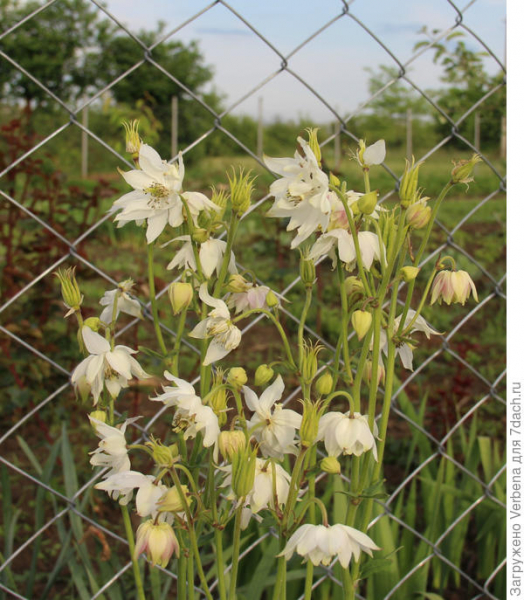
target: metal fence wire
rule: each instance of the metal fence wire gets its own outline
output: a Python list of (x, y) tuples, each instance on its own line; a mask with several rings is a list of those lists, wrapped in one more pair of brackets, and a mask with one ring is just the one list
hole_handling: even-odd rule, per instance
[[(398, 532), (409, 530), (428, 549), (402, 579), (393, 583), (384, 600), (393, 596), (409, 578), (417, 576), (431, 562), (439, 561), (457, 574), (461, 584), (471, 591), (471, 597), (495, 599), (493, 581), (504, 574), (505, 560), (496, 565), (493, 571), (480, 580), (467, 566), (467, 556), (454, 563), (442, 550), (442, 546), (455, 528), (464, 526), (482, 503), (491, 502), (504, 506), (494, 493), (494, 486), (503, 481), (505, 466), (488, 475), (480, 469), (474, 472), (465, 466), (463, 456), (452, 454), (448, 441), (467, 429), (476, 413), (485, 410), (489, 418), (491, 408), (506, 404), (503, 398), (505, 371), (486, 378), (484, 368), (455, 346), (455, 337), (464, 328), (488, 320), (490, 314), (503, 310), (505, 299), (503, 288), (505, 277), (491, 274), (481, 258), (472, 256), (461, 246), (462, 232), (480, 208), (501, 198), (505, 192), (505, 175), (462, 133), (464, 121), (505, 85), (505, 79), (490, 89), (461, 116), (453, 119), (409, 77), (410, 69), (437, 43), (453, 31), (460, 31), (480, 44), (485, 52), (505, 71), (502, 61), (490, 50), (490, 40), (483, 40), (468, 25), (468, 15), (475, 5), (473, 0), (460, 9), (450, 0), (434, 1), (435, 8), (453, 12), (453, 18), (429, 46), (416, 51), (406, 60), (400, 60), (372, 29), (352, 12), (362, 0), (351, 2), (332, 0), (318, 5), (318, 29), (286, 55), (259, 31), (257, 23), (243, 16), (242, 9), (220, 0), (211, 2), (173, 30), (164, 33), (149, 47), (135, 37), (118, 18), (102, 4), (92, 0), (93, 7), (143, 47), (143, 59), (102, 89), (94, 91), (73, 107), (53, 93), (38, 77), (3, 51), (3, 42), (31, 19), (41, 19), (43, 13), (61, 0), (52, 0), (41, 4), (19, 22), (0, 34), (0, 53), (2, 62), (14, 67), (48, 96), (48, 101), (62, 108), (66, 116), (61, 124), (6, 165), (0, 175), (5, 184), (19, 165), (35, 156), (66, 130), (71, 129), (88, 134), (91, 145), (99, 146), (126, 165), (127, 160), (82, 121), (82, 109), (98, 101), (131, 72), (144, 64), (157, 70), (158, 78), (169, 78), (213, 118), (212, 126), (181, 150), (188, 155), (211, 136), (223, 134), (235, 143), (239, 150), (262, 164), (259, 155), (224, 126), (225, 117), (246, 99), (259, 96), (267, 85), (277, 85), (284, 75), (291, 76), (306, 94), (313, 94), (331, 114), (338, 127), (323, 143), (329, 147), (338, 135), (349, 141), (359, 141), (353, 129), (353, 120), (375, 99), (397, 81), (417, 91), (447, 123), (447, 134), (422, 159), (428, 158), (453, 139), (459, 139), (473, 151), (478, 152), (498, 179), (499, 184), (451, 228), (439, 222), (443, 242), (425, 259), (432, 262), (441, 253), (454, 252), (476, 266), (488, 290), (478, 304), (468, 304), (463, 311), (461, 320), (433, 344), (429, 354), (401, 384), (394, 398), (392, 418), (397, 425), (426, 438), (430, 452), (423, 462), (402, 475), (396, 488), (386, 501), (376, 501), (380, 509), (372, 524), (390, 517), (398, 526)], [(21, 227), (44, 231), (63, 251), (59, 258), (46, 263), (12, 296), (4, 299), (0, 308), (3, 351), (22, 353), (38, 367), (40, 378), (30, 368), (17, 384), (25, 391), (25, 401), (0, 437), (0, 462), (2, 466), (4, 555), (0, 570), (0, 590), (9, 598), (29, 599), (13, 578), (19, 581), (36, 549), (55, 557), (46, 562), (47, 569), (62, 568), (65, 558), (60, 551), (65, 539), (55, 534), (69, 527), (101, 532), (120, 555), (125, 556), (127, 541), (103, 524), (93, 505), (88, 492), (101, 476), (97, 473), (85, 481), (75, 481), (65, 473), (62, 483), (51, 477), (43, 463), (25, 460), (29, 452), (22, 453), (20, 443), (32, 446), (32, 437), (45, 428), (44, 416), (56, 412), (80, 410), (71, 402), (70, 365), (57, 347), (47, 348), (34, 334), (34, 321), (29, 313), (20, 322), (15, 308), (30, 299), (30, 306), (35, 306), (40, 287), (59, 267), (73, 264), (112, 285), (117, 285), (115, 273), (101, 266), (80, 248), (87, 242), (95, 241), (111, 216), (107, 215), (93, 223), (86, 222), (85, 227), (74, 239), (50, 223), (3, 185), (0, 194), (5, 207), (15, 211)], [(260, 44), (277, 58), (278, 67), (220, 113), (213, 110), (198, 93), (186, 87), (153, 59), (152, 49), (166, 40), (177, 40), (186, 27), (217, 10), (226, 10), (253, 33)], [(380, 45), (397, 67), (396, 75), (356, 110), (345, 115), (294, 69), (296, 57), (324, 31), (351, 23), (359, 27), (369, 46)], [(443, 460), (479, 485), (482, 492), (454, 514), (438, 539), (428, 539), (427, 532), (407, 523), (392, 511), (393, 503), (408, 490), (424, 467)], [(436, 435), (400, 406), (399, 397), (433, 361), (439, 361), (476, 382), (468, 406), (444, 435)], [(14, 523), (21, 515), (8, 510), (10, 495), (17, 510), (25, 510), (15, 502), (19, 497), (32, 500), (25, 507), (51, 500), (35, 517), (33, 527), (18, 530)], [(94, 592), (86, 588), (84, 597), (94, 599), (111, 593), (112, 586), (131, 568), (128, 561), (117, 573), (108, 567), (100, 573), (103, 584)], [(137, 437), (146, 440), (163, 411), (158, 411), (136, 426)], [(384, 167), (391, 176), (390, 190), (380, 190), (385, 199), (398, 188), (400, 174), (387, 167), (387, 159)], [(308, 333), (332, 352), (334, 347), (320, 332), (310, 328)], [(316, 585), (328, 578), (337, 581), (333, 568), (322, 567), (323, 574), (317, 578)], [(279, 291), (284, 298), (300, 283), (298, 278)], [(245, 557), (269, 535), (270, 531), (242, 551)], [(269, 199), (265, 196), (243, 217), (249, 220), (254, 210)], [(45, 380), (52, 377), (58, 383), (53, 390), (48, 390)], [(244, 331), (257, 329), (261, 318), (251, 321)], [(139, 321), (135, 318), (121, 332), (136, 329)], [(290, 321), (296, 319), (284, 303), (282, 311)], [(293, 390), (286, 402), (298, 396), (300, 390)], [(227, 91), (228, 81), (218, 81), (221, 88)], [(164, 325), (165, 332), (174, 337), (175, 333)], [(166, 575), (176, 579), (176, 575), (166, 570)], [(151, 319), (147, 304), (144, 313)], [(76, 540), (79, 547), (86, 540)]]

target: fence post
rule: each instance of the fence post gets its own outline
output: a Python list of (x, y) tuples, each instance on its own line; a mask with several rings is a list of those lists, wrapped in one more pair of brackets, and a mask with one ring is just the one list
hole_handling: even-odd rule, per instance
[[(81, 175), (82, 179), (86, 179), (88, 175), (88, 135), (86, 130), (82, 130), (81, 135)], [(88, 112), (89, 110), (87, 105), (82, 110), (82, 123), (83, 127), (87, 130), (88, 126)]]
[(479, 111), (475, 112), (474, 129), (474, 145), (476, 150), (480, 152), (480, 145), (481, 137), (480, 139), (481, 123), (481, 119)]
[(258, 98), (258, 115), (257, 138), (257, 156), (262, 157), (263, 153), (263, 98), (262, 96)]
[(175, 157), (178, 151), (178, 100), (177, 96), (172, 96), (171, 101), (171, 157)]
[(408, 107), (406, 115), (406, 157), (409, 162), (413, 154), (412, 137), (412, 109)]

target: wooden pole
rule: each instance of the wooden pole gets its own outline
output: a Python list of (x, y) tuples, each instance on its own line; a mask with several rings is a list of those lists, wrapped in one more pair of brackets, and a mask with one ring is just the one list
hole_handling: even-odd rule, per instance
[(412, 135), (412, 109), (408, 107), (406, 115), (406, 157), (408, 161), (412, 161), (411, 160), (413, 154)]
[[(82, 130), (81, 137), (81, 178), (86, 179), (88, 175), (88, 136), (87, 131)], [(87, 106), (82, 109), (82, 124), (85, 129), (89, 128), (88, 127), (88, 108)]]
[(172, 96), (171, 101), (171, 157), (175, 157), (178, 151), (178, 100), (177, 96)]
[(477, 112), (475, 112), (474, 131), (474, 145), (476, 150), (480, 152), (480, 144), (481, 140), (480, 136), (481, 126), (480, 128), (481, 120), (480, 114), (477, 110)]
[(340, 135), (340, 126), (338, 122), (334, 122), (334, 132), (335, 136), (334, 143), (334, 159), (335, 169), (338, 169), (340, 164), (341, 158)]
[(263, 97), (258, 97), (258, 116), (257, 139), (257, 156), (262, 157), (263, 153)]

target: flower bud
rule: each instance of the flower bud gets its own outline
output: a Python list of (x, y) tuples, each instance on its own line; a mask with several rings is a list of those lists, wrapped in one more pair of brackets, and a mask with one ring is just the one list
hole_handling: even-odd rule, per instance
[(93, 331), (97, 333), (101, 326), (101, 320), (97, 317), (90, 317), (86, 319), (85, 319), (82, 326), (86, 326), (88, 327)]
[(255, 376), (255, 380), (254, 382), (256, 386), (262, 386), (269, 382), (273, 378), (274, 370), (266, 364), (262, 364), (256, 369)]
[(315, 264), (313, 260), (308, 258), (308, 251), (301, 251), (300, 266), (300, 276), (302, 281), (306, 287), (311, 287), (316, 280), (316, 271)]
[(360, 342), (370, 329), (372, 322), (372, 316), (370, 312), (359, 310), (355, 310), (352, 315), (351, 319), (352, 325), (354, 329), (357, 334), (358, 339)]
[[(372, 361), (367, 360), (364, 367), (364, 378), (367, 383), (370, 384), (372, 379)], [(377, 374), (378, 380), (378, 384), (385, 381), (385, 369), (384, 365), (378, 364)]]
[(246, 436), (243, 431), (237, 430), (231, 431), (223, 431), (219, 434), (218, 441), (219, 450), (224, 458), (230, 462), (232, 462), (235, 455), (239, 452), (243, 451), (246, 447)]
[(62, 297), (65, 304), (69, 311), (66, 315), (67, 316), (73, 312), (79, 310), (83, 300), (83, 296), (80, 291), (75, 276), (75, 267), (72, 267), (65, 270), (60, 269), (54, 273), (60, 281)]
[(136, 119), (130, 122), (124, 121), (123, 125), (125, 129), (126, 147), (126, 151), (132, 155), (133, 160), (137, 160), (139, 155), (140, 148), (142, 143), (138, 132), (139, 124), (139, 120)]
[(321, 166), (322, 157), (321, 156), (321, 151), (318, 140), (317, 133), (319, 128), (309, 128), (305, 131), (307, 131), (309, 137), (308, 144), (315, 156), (319, 167)]
[(420, 272), (420, 268), (412, 266), (404, 266), (400, 271), (401, 276), (404, 281), (408, 282), (412, 281), (417, 277), (419, 272)]
[(238, 274), (234, 274), (230, 276), (227, 286), (227, 290), (233, 293), (244, 293), (250, 289), (250, 285), (246, 279), (242, 275)]
[(140, 525), (137, 531), (137, 536), (134, 556), (137, 560), (142, 552), (146, 552), (148, 558), (153, 565), (158, 565), (165, 568), (174, 552), (178, 558), (179, 554), (179, 545), (172, 527), (166, 522), (161, 522), (157, 524), (151, 519)]
[[(157, 466), (161, 468), (170, 468), (173, 464), (174, 460), (177, 456), (178, 452), (173, 456), (172, 447), (164, 445), (160, 440), (155, 440), (152, 436), (151, 441), (145, 443), (150, 448), (152, 452), (152, 457)], [(178, 450), (177, 446), (176, 448), (177, 452)]]
[(452, 183), (456, 184), (459, 183), (467, 184), (473, 181), (473, 177), (471, 175), (476, 164), (482, 162), (482, 160), (478, 154), (473, 154), (470, 160), (460, 160), (457, 164), (456, 162), (453, 171), (452, 169), (451, 177)]
[(329, 177), (329, 181), (330, 185), (337, 187), (341, 186), (340, 185), (340, 179), (330, 172)]
[(420, 201), (410, 205), (406, 211), (406, 223), (414, 229), (421, 229), (425, 227), (428, 223), (430, 219), (431, 215), (431, 208), (427, 206), (425, 200), (420, 200)]
[(402, 207), (406, 208), (413, 203), (416, 195), (418, 184), (418, 174), (420, 165), (414, 166), (415, 160), (413, 156), (411, 166), (407, 159), (404, 172), (401, 182), (399, 192), (400, 201)]
[(177, 315), (188, 308), (191, 304), (194, 294), (192, 285), (189, 283), (175, 281), (171, 283), (168, 289), (168, 294), (174, 315)]
[(266, 296), (266, 304), (268, 308), (272, 308), (278, 306), (279, 306), (279, 301), (275, 293), (271, 290), (269, 290)]
[(340, 474), (341, 470), (341, 466), (337, 458), (333, 456), (329, 456), (321, 460), (320, 466), (321, 470), (329, 474)]
[[(106, 411), (100, 410), (96, 410), (91, 412), (90, 411), (89, 418), (91, 419), (95, 419), (105, 424), (107, 420), (107, 416)], [(90, 423), (94, 430), (96, 431), (96, 424), (94, 424), (91, 420)]]
[(218, 388), (216, 389), (212, 389), (208, 397), (207, 403), (211, 407), (218, 418), (218, 423), (221, 428), (227, 421), (227, 413), (226, 415), (228, 397), (226, 388)]
[(209, 238), (209, 232), (205, 229), (201, 228), (197, 228), (193, 231), (192, 235), (192, 239), (196, 242), (200, 244), (202, 244), (208, 240)]
[(225, 212), (227, 206), (228, 196), (225, 190), (216, 190), (213, 186), (211, 200), (216, 206), (220, 207), (220, 211), (213, 211), (215, 216), (215, 220), (221, 220)]
[(322, 414), (321, 402), (319, 401), (313, 403), (311, 400), (307, 399), (301, 402), (303, 406), (303, 414), (299, 432), (299, 436), (303, 447), (310, 447), (316, 440), (318, 436), (318, 431), (319, 421)]
[(349, 276), (351, 277), (347, 277), (344, 283), (344, 287), (347, 295), (350, 296), (354, 294), (362, 295), (364, 292), (364, 286), (362, 282), (358, 277), (354, 276)]
[(315, 381), (315, 388), (317, 392), (320, 396), (324, 395), (328, 395), (332, 391), (333, 383), (333, 378), (330, 372), (327, 370)]
[(324, 347), (320, 344), (313, 345), (312, 342), (304, 342), (303, 349), (302, 376), (306, 385), (311, 384), (317, 373), (318, 369), (318, 354)]
[(228, 176), (230, 188), (232, 209), (238, 216), (242, 216), (249, 208), (251, 204), (251, 197), (253, 190), (254, 182), (254, 178), (250, 178), (250, 171), (246, 175), (241, 168), (238, 174), (233, 170), (232, 174)]
[(246, 496), (252, 491), (255, 479), (256, 465), (256, 459), (257, 449), (247, 446), (234, 454), (232, 458), (232, 489), (237, 498), (242, 498)]
[[(176, 486), (171, 487), (160, 499), (157, 505), (159, 512), (168, 512), (179, 513), (185, 511), (185, 508), (191, 506), (192, 498), (186, 485), (180, 485), (182, 496)], [(183, 502), (185, 497), (185, 503)]]
[(359, 209), (363, 214), (370, 215), (374, 212), (378, 199), (378, 191), (373, 191), (367, 193), (360, 197), (357, 203)]
[(229, 370), (227, 378), (227, 382), (233, 387), (239, 390), (242, 386), (246, 384), (248, 379), (246, 372), (242, 367), (234, 367)]

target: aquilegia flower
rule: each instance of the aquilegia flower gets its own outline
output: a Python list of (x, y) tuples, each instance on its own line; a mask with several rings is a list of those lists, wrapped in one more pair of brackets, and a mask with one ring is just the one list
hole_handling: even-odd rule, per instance
[(358, 562), (362, 550), (372, 557), (372, 550), (380, 550), (369, 536), (352, 527), (340, 524), (330, 526), (306, 524), (299, 527), (291, 537), (283, 550), (278, 556), (284, 556), (288, 561), (294, 552), (296, 552), (317, 567), (320, 563), (328, 566), (336, 555), (342, 567), (347, 568), (353, 555)]
[(108, 477), (116, 473), (130, 470), (131, 466), (127, 451), (127, 446), (125, 438), (125, 432), (128, 425), (140, 417), (129, 418), (121, 425), (113, 427), (90, 416), (90, 423), (94, 426), (96, 434), (100, 439), (97, 449), (91, 452), (92, 456), (90, 460), (90, 465), (97, 466), (108, 467), (111, 469), (107, 476)]
[(475, 285), (471, 277), (467, 272), (462, 270), (454, 271), (443, 270), (437, 273), (433, 282), (431, 294), (431, 304), (438, 300), (439, 304), (443, 301), (447, 304), (454, 303), (461, 303), (463, 306), (471, 294), (478, 303), (478, 297)]
[(283, 459), (285, 453), (292, 453), (296, 450), (295, 439), (295, 431), (300, 428), (302, 416), (290, 409), (283, 409), (281, 404), (275, 404), (282, 396), (284, 389), (284, 383), (280, 374), (273, 383), (258, 397), (247, 385), (242, 388), (248, 408), (255, 413), (248, 424), (248, 428), (254, 428), (253, 437), (259, 442), (262, 455)]
[[(103, 306), (105, 306), (99, 318), (103, 322), (107, 325), (112, 323), (114, 309), (115, 311), (115, 320), (121, 312), (139, 318), (141, 317), (141, 307), (139, 302), (129, 294), (134, 284), (133, 280), (129, 279), (118, 284), (118, 288), (105, 293), (99, 303)], [(116, 309), (115, 308), (115, 297), (116, 299)]]
[(154, 519), (150, 519), (140, 525), (137, 531), (137, 536), (134, 556), (137, 560), (141, 553), (146, 552), (148, 560), (154, 565), (158, 564), (162, 568), (166, 567), (173, 553), (173, 551), (178, 558), (180, 549), (176, 536), (172, 528), (168, 523), (164, 522), (155, 523)]
[(82, 335), (86, 348), (90, 355), (77, 366), (72, 375), (71, 379), (75, 389), (84, 378), (89, 387), (96, 406), (104, 386), (113, 398), (117, 397), (121, 389), (128, 387), (128, 381), (134, 376), (140, 379), (146, 379), (150, 377), (143, 369), (138, 362), (132, 355), (138, 352), (126, 346), (118, 345), (112, 350), (109, 341), (85, 325), (82, 329)]
[[(337, 248), (341, 261), (347, 265), (348, 270), (352, 270), (356, 266), (357, 257), (354, 240), (350, 232), (344, 229), (334, 229), (322, 235), (318, 239), (309, 251), (309, 259), (316, 260), (326, 253), (331, 255), (333, 262), (333, 266), (336, 266), (336, 255), (333, 249)], [(375, 260), (381, 261), (381, 244), (377, 235), (368, 231), (358, 232), (358, 240), (362, 259), (362, 263), (365, 269), (369, 270)], [(382, 243), (382, 253), (385, 258), (385, 249)]]
[[(225, 241), (210, 238), (201, 244), (199, 252), (199, 257), (204, 276), (208, 279), (212, 276), (214, 272), (219, 273), (221, 268), (227, 244)], [(197, 265), (191, 241), (189, 236), (180, 236), (174, 239), (185, 242), (168, 265), (166, 269), (180, 268), (189, 269), (196, 273)], [(236, 266), (234, 253), (231, 252), (228, 268), (228, 270), (232, 275), (238, 272)]]
[(230, 313), (226, 303), (222, 300), (214, 298), (210, 295), (207, 289), (207, 281), (201, 285), (199, 292), (199, 296), (201, 300), (213, 308), (208, 317), (202, 321), (190, 332), (190, 336), (198, 339), (213, 338), (209, 346), (204, 360), (203, 365), (209, 365), (221, 359), (233, 350), (239, 346), (241, 339), (241, 331), (232, 323)]
[[(369, 427), (367, 415), (362, 415), (356, 412), (351, 416), (349, 412), (343, 413), (334, 411), (327, 413), (320, 418), (319, 424), (318, 439), (323, 441), (329, 456), (338, 457), (340, 454), (360, 456), (365, 451), (372, 450), (375, 460), (377, 460), (377, 450), (374, 436)], [(375, 435), (379, 434), (375, 429)]]
[(196, 219), (202, 210), (221, 210), (204, 195), (198, 192), (182, 192), (182, 184), (185, 171), (181, 152), (179, 156), (178, 167), (161, 159), (157, 152), (151, 146), (141, 143), (138, 160), (140, 169), (121, 173), (126, 182), (133, 187), (134, 191), (127, 193), (114, 203), (112, 210), (123, 210), (114, 218), (120, 227), (133, 220), (139, 225), (147, 220), (147, 229), (146, 236), (148, 244), (158, 238), (168, 223), (172, 227), (179, 227), (184, 221), (184, 206), (181, 197), (185, 200), (193, 218)]

